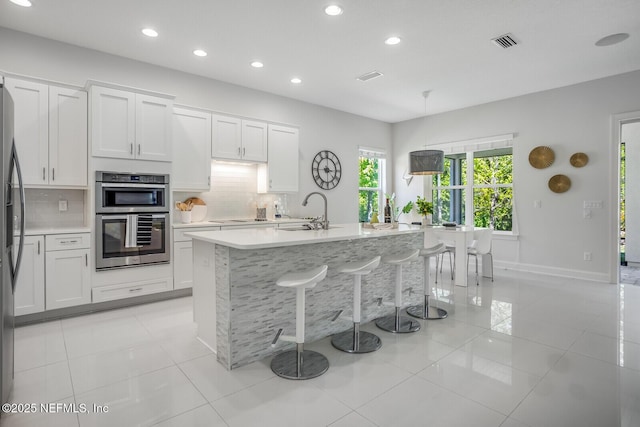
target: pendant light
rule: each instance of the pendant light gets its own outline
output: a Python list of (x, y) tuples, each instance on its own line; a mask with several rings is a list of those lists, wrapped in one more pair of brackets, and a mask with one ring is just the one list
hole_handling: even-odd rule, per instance
[[(444, 169), (444, 152), (440, 150), (420, 150), (409, 152), (409, 175), (430, 175), (443, 173)], [(424, 91), (422, 94), (425, 101), (425, 122), (427, 113), (426, 106), (426, 101), (430, 91)]]

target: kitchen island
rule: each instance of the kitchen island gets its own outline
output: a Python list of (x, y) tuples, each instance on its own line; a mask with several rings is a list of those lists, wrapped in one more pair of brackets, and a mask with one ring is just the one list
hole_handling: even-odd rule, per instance
[[(382, 230), (366, 229), (360, 224), (331, 225), (329, 230), (314, 230), (266, 228), (187, 233), (193, 238), (194, 272), (193, 298), (194, 304), (194, 319), (198, 326), (198, 338), (216, 352), (218, 361), (228, 369), (234, 369), (291, 347), (283, 343), (272, 348), (271, 343), (278, 328), (284, 328), (284, 334), (294, 334), (296, 291), (276, 286), (275, 281), (284, 273), (304, 270), (327, 264), (329, 268), (326, 279), (307, 293), (306, 310), (306, 341), (310, 342), (350, 328), (352, 324), (346, 320), (331, 321), (339, 309), (350, 315), (352, 310), (353, 280), (351, 276), (335, 272), (335, 267), (342, 263), (422, 247), (424, 243), (424, 228), (402, 225), (394, 229)], [(382, 264), (373, 274), (363, 277), (362, 294), (362, 323), (394, 312), (394, 307), (378, 303), (379, 298), (386, 302), (394, 302), (395, 267)], [(423, 269), (421, 260), (403, 269), (404, 290), (413, 287), (414, 294), (405, 293), (406, 301), (418, 304), (422, 299), (422, 281)]]

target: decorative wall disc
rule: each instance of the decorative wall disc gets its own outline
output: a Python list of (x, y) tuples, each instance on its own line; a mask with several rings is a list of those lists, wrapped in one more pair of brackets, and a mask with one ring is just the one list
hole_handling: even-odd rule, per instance
[(543, 169), (548, 167), (554, 163), (555, 157), (555, 153), (550, 147), (546, 146), (538, 146), (531, 151), (529, 155), (529, 163), (535, 168), (539, 169)]
[(588, 163), (589, 159), (588, 155), (584, 153), (580, 152), (573, 154), (570, 158), (570, 164), (575, 167), (578, 168), (585, 166)]
[(550, 178), (548, 184), (550, 190), (555, 193), (563, 193), (569, 190), (571, 186), (571, 181), (566, 175), (558, 174)]

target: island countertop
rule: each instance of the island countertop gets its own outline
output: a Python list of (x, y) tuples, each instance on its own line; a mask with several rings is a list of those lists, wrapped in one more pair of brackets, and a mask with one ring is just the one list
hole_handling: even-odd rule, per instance
[(366, 228), (360, 223), (330, 225), (329, 230), (294, 230), (278, 228), (260, 228), (194, 232), (184, 234), (194, 239), (238, 249), (259, 249), (290, 246), (348, 240), (374, 238), (404, 234), (424, 232), (424, 228), (417, 226), (401, 224), (397, 228), (383, 229)]

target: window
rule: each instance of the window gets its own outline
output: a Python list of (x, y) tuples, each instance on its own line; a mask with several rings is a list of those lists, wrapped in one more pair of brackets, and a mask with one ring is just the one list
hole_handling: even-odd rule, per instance
[(359, 222), (370, 222), (373, 212), (381, 212), (383, 200), (385, 176), (385, 152), (380, 150), (360, 148), (359, 165)]
[(462, 224), (466, 223), (466, 204), (472, 203), (471, 211), (474, 225), (478, 227), (488, 227), (498, 231), (512, 231), (513, 217), (512, 147), (445, 155), (445, 172), (440, 175), (434, 175), (433, 180), (434, 223), (451, 222)]

